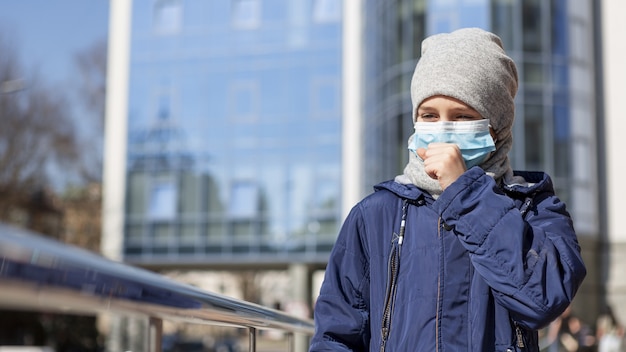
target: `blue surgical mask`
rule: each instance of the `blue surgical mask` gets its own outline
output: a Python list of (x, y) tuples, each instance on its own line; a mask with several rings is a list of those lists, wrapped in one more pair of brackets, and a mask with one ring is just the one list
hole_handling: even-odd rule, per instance
[(452, 122), (448, 121), (434, 122), (415, 122), (415, 132), (412, 143), (408, 148), (415, 153), (418, 148), (427, 148), (429, 144), (434, 142), (449, 143), (453, 143), (459, 146), (462, 156), (468, 169), (474, 166), (479, 165), (486, 160), (490, 153), (495, 150), (495, 145), (489, 130), (489, 120), (485, 119), (470, 121), (458, 121)]

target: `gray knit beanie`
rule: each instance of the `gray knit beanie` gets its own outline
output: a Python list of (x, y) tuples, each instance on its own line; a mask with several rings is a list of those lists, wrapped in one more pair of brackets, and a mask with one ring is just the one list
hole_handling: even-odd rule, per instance
[(513, 60), (506, 55), (499, 37), (494, 34), (478, 28), (465, 28), (449, 33), (438, 34), (427, 38), (422, 42), (422, 55), (415, 69), (411, 84), (411, 94), (413, 109), (412, 115), (415, 122), (417, 108), (427, 98), (437, 95), (448, 96), (462, 101), (480, 113), (483, 118), (487, 118), (497, 134), (512, 128), (514, 117), (514, 100), (518, 87), (517, 69)]

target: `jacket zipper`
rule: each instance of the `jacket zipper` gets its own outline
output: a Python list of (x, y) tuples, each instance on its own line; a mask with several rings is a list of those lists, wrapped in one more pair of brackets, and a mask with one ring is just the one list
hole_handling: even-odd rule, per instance
[[(517, 347), (521, 349), (525, 348), (524, 334), (522, 330), (519, 325), (515, 322), (514, 323), (516, 338)], [(532, 195), (526, 197), (525, 200), (522, 205), (519, 209), (523, 219), (524, 219), (533, 201), (533, 195), (531, 194)]]
[(391, 324), (391, 318), (397, 290), (397, 281), (399, 269), (401, 248), (403, 241), (405, 230), (408, 200), (404, 200), (402, 208), (402, 216), (399, 234), (393, 233), (391, 250), (388, 263), (388, 277), (386, 294), (383, 314), (381, 328), (381, 339), (382, 339), (380, 351), (384, 352), (386, 343), (389, 336)]
[[(438, 270), (437, 285), (437, 295), (436, 314), (435, 327), (436, 331), (435, 340), (436, 348), (436, 352), (440, 351), (440, 321), (441, 317), (439, 315), (441, 307), (441, 266), (441, 258), (439, 261), (440, 265)], [(441, 227), (443, 226), (441, 222), (441, 218), (438, 219), (437, 233), (438, 239), (441, 239)], [(443, 253), (443, 251), (440, 252)]]
[(519, 348), (523, 348), (525, 347), (524, 336), (522, 330), (517, 323), (514, 322), (515, 329), (517, 342), (517, 347)]

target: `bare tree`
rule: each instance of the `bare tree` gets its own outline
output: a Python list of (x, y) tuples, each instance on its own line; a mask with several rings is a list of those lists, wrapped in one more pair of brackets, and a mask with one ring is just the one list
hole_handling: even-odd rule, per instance
[[(20, 64), (18, 53), (14, 46), (0, 34), (0, 159), (0, 220), (17, 224), (58, 239), (97, 251), (100, 238), (100, 187), (102, 167), (102, 151), (106, 66), (106, 40), (100, 40), (75, 56), (77, 74), (73, 75), (78, 80), (53, 89), (48, 87), (36, 74), (27, 72)], [(69, 98), (75, 96), (87, 113), (78, 113), (80, 120), (71, 115), (77, 114), (77, 104), (71, 106)], [(54, 185), (62, 184), (63, 189), (56, 188), (52, 191)], [(62, 197), (54, 192), (63, 190)]]
[(79, 126), (76, 131), (76, 144), (81, 152), (76, 155), (76, 178), (73, 183), (64, 189), (61, 201), (61, 206), (63, 210), (63, 232), (59, 239), (65, 242), (98, 252), (101, 236), (101, 184), (103, 155), (104, 111), (106, 88), (107, 41), (103, 38), (76, 54), (74, 58), (76, 72), (71, 76), (75, 78), (68, 86), (73, 88), (71, 94), (78, 106), (73, 107), (78, 119)]
[(86, 121), (87, 130), (83, 134), (83, 151), (80, 170), (82, 178), (89, 183), (97, 182), (101, 182), (103, 159), (103, 150), (102, 146), (103, 140), (106, 88), (107, 56), (107, 41), (104, 37), (76, 55), (75, 60), (77, 69), (78, 85), (78, 97), (83, 106), (89, 113), (90, 121)]
[(55, 172), (72, 172), (78, 153), (78, 146), (74, 125), (62, 90), (49, 88), (34, 74), (27, 74), (20, 66), (17, 53), (9, 43), (0, 35), (0, 88), (0, 123), (0, 220), (10, 221), (15, 214), (16, 208), (27, 206), (32, 200), (33, 195), (52, 186)]
[(106, 90), (107, 54), (107, 41), (104, 37), (76, 55), (76, 61), (81, 80), (81, 95), (86, 106), (97, 114), (99, 118), (98, 122), (100, 127), (104, 127), (104, 110)]

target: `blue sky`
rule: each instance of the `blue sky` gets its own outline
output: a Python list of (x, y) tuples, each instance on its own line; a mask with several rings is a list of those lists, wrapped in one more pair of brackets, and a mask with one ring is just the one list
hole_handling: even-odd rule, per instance
[(22, 68), (28, 70), (35, 69), (50, 83), (66, 82), (73, 71), (74, 59), (77, 53), (89, 47), (95, 42), (108, 36), (109, 0), (0, 0), (0, 32), (4, 37), (8, 36), (9, 40), (19, 52), (19, 56), (22, 60)]

